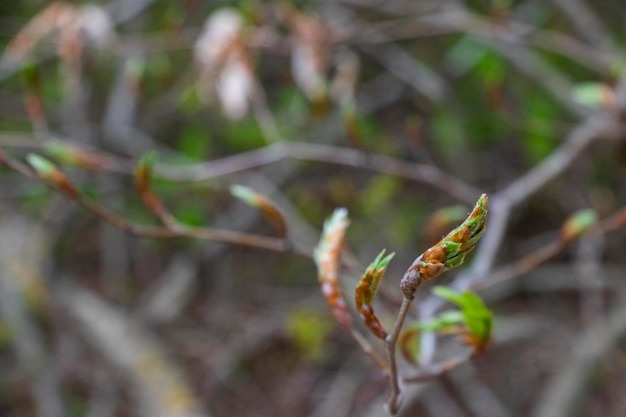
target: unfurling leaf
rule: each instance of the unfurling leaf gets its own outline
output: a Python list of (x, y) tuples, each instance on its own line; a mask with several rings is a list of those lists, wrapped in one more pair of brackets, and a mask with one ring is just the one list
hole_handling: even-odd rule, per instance
[(91, 153), (83, 150), (59, 140), (49, 140), (44, 143), (43, 147), (47, 154), (48, 154), (61, 163), (82, 168), (88, 170), (98, 171), (106, 168), (108, 164), (104, 158), (95, 153)]
[(367, 327), (371, 330), (374, 335), (384, 340), (387, 336), (387, 333), (374, 311), (373, 307), (373, 303), (376, 296), (380, 281), (382, 278), (390, 261), (395, 254), (392, 253), (384, 257), (385, 250), (383, 250), (367, 268), (363, 274), (355, 290), (355, 298), (356, 306)]
[(562, 227), (559, 236), (562, 241), (567, 242), (577, 238), (594, 225), (597, 221), (597, 215), (592, 209), (585, 209), (577, 212), (568, 218)]
[(230, 189), (231, 194), (242, 201), (251, 206), (259, 209), (264, 218), (269, 221), (281, 237), (285, 237), (287, 235), (288, 227), (284, 216), (280, 209), (268, 198), (248, 187), (240, 185), (233, 185)]
[[(468, 344), (478, 350), (484, 349), (490, 341), (493, 321), (493, 316), (491, 312), (485, 305), (479, 296), (473, 293), (466, 291), (462, 293), (458, 293), (448, 288), (438, 286), (433, 288), (433, 293), (438, 296), (456, 305), (461, 309), (462, 315), (462, 321), (459, 321), (459, 317), (455, 315), (451, 315), (446, 317), (438, 316), (443, 325), (447, 319), (450, 322), (463, 323), (469, 331), (463, 335), (463, 340)], [(436, 327), (429, 323), (432, 327)]]
[(151, 185), (152, 174), (153, 166), (156, 161), (158, 155), (154, 152), (150, 152), (142, 157), (138, 162), (135, 168), (134, 174), (135, 178), (135, 186), (140, 197), (145, 206), (168, 227), (176, 227), (178, 222), (171, 213), (167, 210), (162, 202), (153, 191)]
[(402, 332), (398, 340), (399, 347), (402, 354), (405, 360), (410, 363), (417, 365), (417, 359), (419, 355), (421, 346), (420, 343), (420, 330), (419, 326), (410, 326)]
[(602, 107), (605, 108), (615, 108), (617, 100), (615, 90), (608, 85), (603, 83), (593, 82), (586, 82), (575, 85), (572, 92), (572, 96), (575, 102), (587, 107), (594, 108)]
[(435, 318), (431, 321), (426, 323), (421, 323), (419, 326), (422, 331), (437, 332), (444, 332), (449, 329), (465, 323), (465, 318), (462, 312), (458, 311), (447, 311), (442, 313)]
[(482, 194), (472, 211), (465, 221), (436, 244), (420, 255), (407, 270), (401, 282), (401, 289), (406, 298), (412, 299), (418, 287), (422, 282), (436, 277), (445, 271), (458, 266), (462, 264), (467, 254), (471, 252), (484, 232), (488, 213), (488, 195)]
[(77, 189), (65, 174), (58, 167), (48, 160), (36, 154), (28, 154), (26, 158), (28, 162), (34, 170), (38, 177), (59, 189), (66, 197), (75, 198), (78, 194)]
[(318, 271), (318, 278), (322, 292), (335, 318), (340, 325), (346, 329), (351, 329), (352, 325), (351, 318), (347, 309), (347, 305), (339, 284), (340, 256), (344, 241), (345, 232), (350, 222), (345, 208), (340, 208), (335, 210), (331, 216), (326, 220), (320, 241), (314, 252), (314, 258)]

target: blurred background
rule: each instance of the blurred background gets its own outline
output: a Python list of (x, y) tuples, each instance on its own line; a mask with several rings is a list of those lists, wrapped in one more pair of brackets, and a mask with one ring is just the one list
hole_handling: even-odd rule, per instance
[[(436, 284), (478, 291), (495, 316), (493, 342), (485, 352), (448, 373), (417, 384), (404, 384), (400, 415), (460, 417), (556, 416), (626, 416), (626, 179), (626, 78), (624, 55), (626, 8), (619, 0), (336, 1), (228, 2), (137, 0), (58, 2), (24, 0), (0, 3), (0, 150), (15, 163), (0, 170), (0, 415), (9, 417), (244, 416), (386, 416), (387, 377), (334, 320), (321, 293), (312, 256), (325, 220), (336, 207), (347, 207), (350, 219), (340, 280), (349, 304), (360, 273), (383, 248), (396, 253), (384, 279), (375, 308), (383, 323), (390, 329), (402, 299), (398, 281), (416, 257), (464, 219), (482, 192), (490, 195), (490, 217), (484, 238), (463, 266), (440, 277)], [(23, 163), (33, 152), (57, 163), (90, 205), (91, 211), (35, 176)], [(413, 358), (426, 367), (466, 349), (453, 338), (424, 334)], [(171, 214), (159, 217), (157, 205), (147, 206), (132, 174), (138, 160), (152, 150), (159, 154), (151, 176), (151, 190)], [(431, 318), (444, 306), (426, 284), (418, 292), (408, 323)], [(169, 238), (133, 236), (128, 225), (110, 226), (97, 211), (104, 206), (136, 225), (160, 227)], [(266, 197), (283, 214), (273, 215), (229, 191), (239, 183)], [(167, 221), (197, 230), (223, 229), (247, 235), (176, 237)], [(401, 359), (400, 374), (411, 375), (417, 366)], [(590, 224), (566, 222), (583, 209)], [(368, 336), (374, 348), (383, 353), (382, 341)]]

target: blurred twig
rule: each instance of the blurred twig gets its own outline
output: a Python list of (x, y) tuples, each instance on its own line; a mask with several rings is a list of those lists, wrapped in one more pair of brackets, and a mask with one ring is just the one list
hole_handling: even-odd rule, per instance
[(56, 367), (54, 360), (45, 345), (44, 336), (30, 310), (34, 308), (42, 308), (50, 296), (43, 280), (47, 236), (38, 224), (32, 220), (21, 216), (4, 214), (0, 227), (0, 300), (0, 314), (10, 329), (17, 357), (26, 377), (29, 382), (35, 408), (41, 417), (65, 417), (66, 413), (61, 395)]
[(575, 415), (584, 396), (584, 389), (589, 382), (590, 377), (598, 361), (606, 357), (609, 352), (616, 347), (618, 341), (626, 335), (626, 309), (622, 302), (611, 313), (607, 319), (600, 319), (591, 327), (568, 344), (572, 348), (572, 352), (565, 360), (560, 370), (554, 374), (543, 393), (542, 397), (532, 414), (535, 417), (563, 417)]
[(77, 322), (81, 333), (95, 349), (101, 353), (107, 361), (122, 371), (131, 382), (141, 415), (153, 417), (192, 417), (207, 416), (207, 413), (202, 411), (175, 364), (169, 359), (159, 341), (138, 325), (95, 295), (67, 282), (55, 289), (64, 307)]

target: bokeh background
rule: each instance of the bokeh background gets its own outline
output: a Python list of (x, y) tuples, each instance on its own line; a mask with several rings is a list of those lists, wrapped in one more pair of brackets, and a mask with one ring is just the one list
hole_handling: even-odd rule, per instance
[[(226, 2), (139, 0), (53, 2), (26, 0), (0, 3), (0, 150), (19, 162), (34, 152), (58, 163), (88, 200), (140, 225), (159, 225), (158, 219), (143, 203), (134, 185), (133, 166), (147, 152), (159, 153), (151, 185), (176, 220), (188, 226), (232, 230), (281, 239), (274, 223), (229, 193), (231, 185), (242, 184), (269, 198), (285, 216), (290, 244), (272, 249), (210, 239), (137, 237), (110, 225), (41, 181), (4, 166), (0, 178), (0, 414), (11, 417), (242, 416), (384, 416), (387, 378), (333, 319), (319, 288), (312, 252), (325, 220), (336, 207), (347, 207), (350, 219), (341, 279), (349, 304), (360, 272), (384, 248), (395, 253), (375, 307), (385, 326), (391, 327), (400, 302), (399, 280), (411, 262), (465, 216), (482, 192), (490, 196), (490, 218), (484, 239), (463, 266), (440, 277), (436, 284), (478, 291), (496, 318), (490, 349), (447, 374), (404, 387), (400, 415), (483, 417), (617, 416), (626, 414), (626, 230), (626, 125), (626, 77), (624, 57), (626, 6), (619, 0), (363, 1)], [(466, 349), (455, 338), (422, 335), (419, 357), (425, 367)], [(578, 210), (592, 210), (600, 221), (583, 235), (564, 239), (563, 224)], [(429, 320), (443, 305), (424, 284), (408, 320)], [(401, 359), (400, 372), (409, 376), (417, 368)], [(382, 352), (382, 343), (371, 337), (371, 343)]]

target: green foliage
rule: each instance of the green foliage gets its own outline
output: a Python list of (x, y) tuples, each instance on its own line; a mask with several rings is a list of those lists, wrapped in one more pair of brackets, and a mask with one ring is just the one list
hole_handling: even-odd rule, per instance
[(439, 110), (434, 113), (432, 119), (432, 127), (433, 131), (434, 147), (439, 154), (449, 157), (459, 154), (466, 146), (466, 137), (464, 131), (464, 127), (457, 115), (449, 111)]
[(458, 311), (447, 311), (442, 313), (435, 318), (431, 321), (426, 323), (420, 323), (419, 327), (422, 331), (435, 332), (439, 332), (447, 329), (454, 326), (465, 323), (465, 317), (462, 312)]
[(233, 153), (249, 151), (266, 145), (266, 141), (258, 124), (254, 119), (247, 117), (235, 123), (231, 123), (226, 126), (225, 137), (224, 136), (225, 142)]
[(28, 154), (26, 159), (31, 166), (37, 173), (43, 177), (48, 177), (52, 175), (57, 169), (55, 165), (51, 162), (45, 158), (35, 154)]
[(523, 139), (522, 145), (528, 160), (532, 163), (537, 163), (549, 155), (558, 144), (556, 137), (556, 123), (559, 117), (555, 107), (552, 103), (539, 97), (531, 97), (527, 99), (526, 107), (528, 111), (525, 123), (525, 129), (526, 133)]
[(333, 328), (332, 323), (325, 317), (305, 308), (298, 308), (290, 313), (288, 318), (286, 331), (289, 336), (296, 344), (304, 356), (310, 360), (319, 361), (324, 358), (325, 348), (329, 333)]
[(184, 127), (179, 136), (177, 151), (190, 158), (191, 161), (200, 162), (208, 159), (211, 146), (211, 135), (208, 129), (198, 125), (189, 124)]
[[(458, 306), (462, 312), (462, 320), (472, 334), (480, 341), (485, 343), (490, 340), (493, 320), (493, 316), (491, 312), (484, 304), (478, 295), (467, 291), (462, 293), (458, 293), (446, 287), (441, 286), (437, 286), (432, 289), (434, 294)], [(460, 317), (455, 315), (443, 317), (439, 316), (438, 324), (446, 326), (446, 320), (459, 321)], [(437, 327), (430, 323), (429, 323), (430, 326)]]
[(359, 207), (362, 207), (365, 214), (372, 215), (380, 211), (388, 208), (390, 201), (399, 190), (400, 192), (402, 185), (402, 181), (394, 177), (386, 175), (380, 175), (373, 178), (369, 185), (359, 193)]

